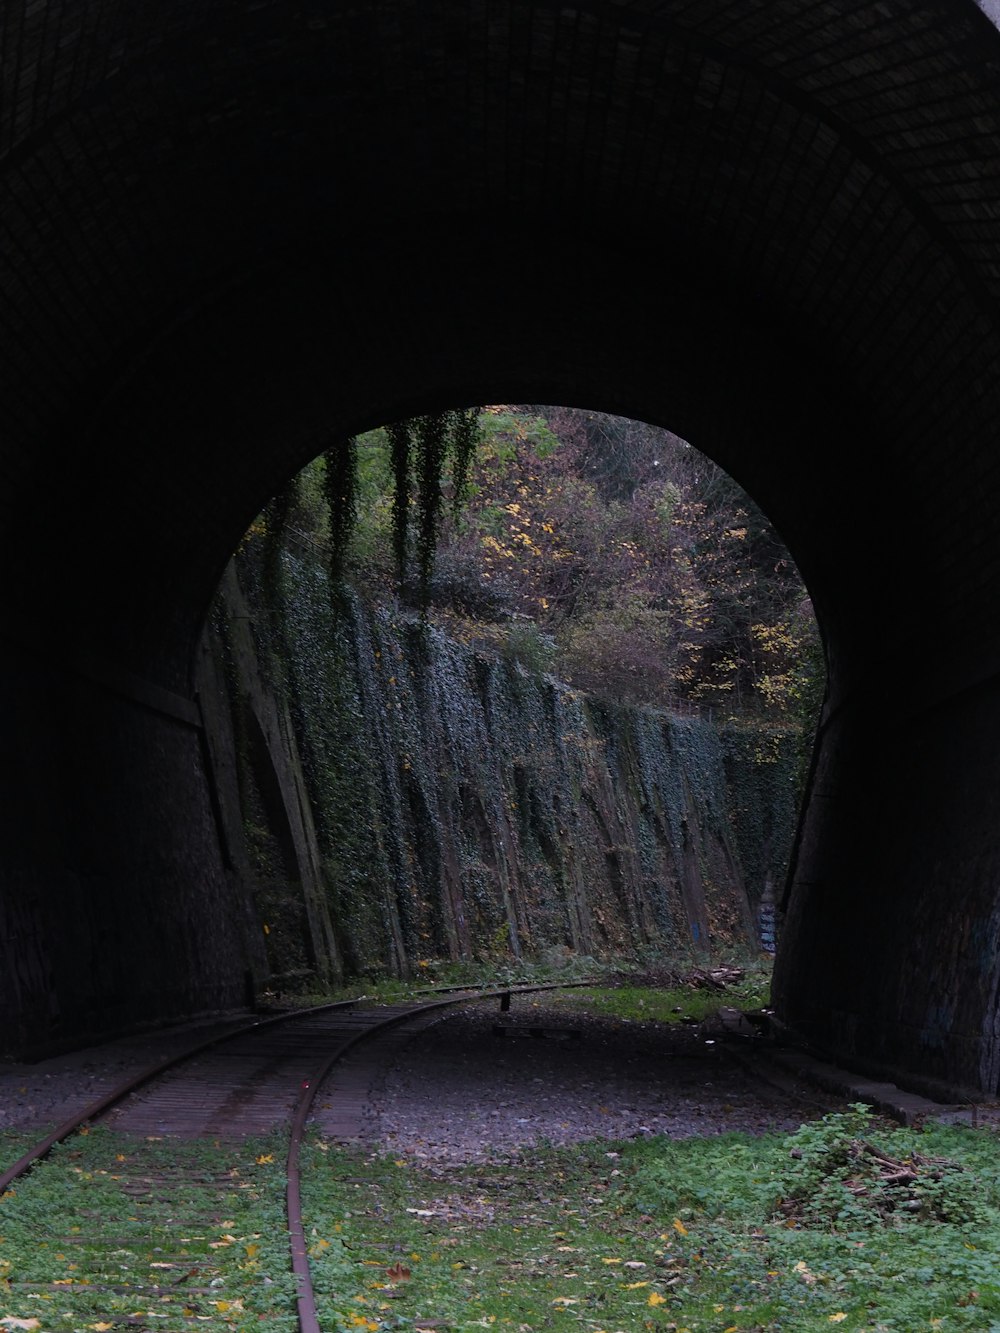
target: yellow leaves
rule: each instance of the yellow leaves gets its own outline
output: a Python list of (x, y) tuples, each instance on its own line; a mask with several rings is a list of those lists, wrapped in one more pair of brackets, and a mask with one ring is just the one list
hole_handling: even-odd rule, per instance
[(579, 1304), (579, 1298), (560, 1296), (553, 1299), (550, 1304), (565, 1307)]
[(847, 1314), (844, 1312), (838, 1312), (828, 1316), (828, 1321), (832, 1323), (841, 1323), (847, 1318)]
[(256, 1259), (260, 1251), (260, 1246), (254, 1243), (250, 1243), (245, 1246), (247, 1257), (250, 1261)]
[(32, 1330), (41, 1328), (41, 1322), (36, 1318), (22, 1319), (12, 1316), (6, 1316), (0, 1319), (0, 1325), (9, 1329)]
[(90, 1330), (94, 1333), (107, 1333), (115, 1327), (113, 1323), (101, 1321), (87, 1326), (88, 1330)]
[(636, 1290), (649, 1286), (649, 1281), (638, 1281), (633, 1283), (623, 1284), (623, 1290)]
[(687, 1236), (689, 1233), (686, 1227), (680, 1219), (674, 1219), (673, 1224), (672, 1224), (675, 1231), (682, 1236)]
[(219, 1240), (213, 1242), (209, 1242), (209, 1248), (224, 1248), (237, 1243), (237, 1238), (229, 1233), (225, 1233)]
[(261, 1154), (256, 1157), (255, 1161), (257, 1165), (262, 1165), (274, 1163), (274, 1154)]
[(619, 1257), (606, 1257), (601, 1260), (605, 1265), (616, 1265), (622, 1263), (622, 1259)]
[(664, 1296), (654, 1291), (648, 1296), (647, 1305), (652, 1307), (656, 1307), (666, 1303), (667, 1298)]
[(242, 1299), (238, 1298), (231, 1301), (223, 1300), (218, 1300), (213, 1302), (219, 1314), (228, 1315), (235, 1315), (243, 1313), (244, 1308)]
[(325, 1239), (319, 1238), (309, 1246), (309, 1254), (315, 1257), (319, 1257), (325, 1250), (330, 1248), (331, 1242)]
[(366, 1316), (356, 1313), (351, 1313), (348, 1318), (349, 1325), (356, 1328), (361, 1328), (369, 1330), (369, 1333), (375, 1333), (379, 1326), (378, 1320), (370, 1319)]

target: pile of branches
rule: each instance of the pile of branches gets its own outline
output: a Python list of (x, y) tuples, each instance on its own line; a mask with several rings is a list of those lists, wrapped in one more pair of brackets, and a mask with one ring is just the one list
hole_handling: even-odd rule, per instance
[[(779, 1202), (777, 1212), (792, 1221), (806, 1221), (818, 1212), (831, 1212), (831, 1186), (841, 1191), (860, 1208), (885, 1221), (893, 1215), (911, 1216), (922, 1220), (955, 1221), (955, 1188), (966, 1169), (950, 1159), (923, 1155), (914, 1151), (902, 1159), (894, 1157), (865, 1138), (855, 1138), (845, 1144), (846, 1160), (838, 1173), (839, 1180), (826, 1179), (815, 1192), (797, 1193)], [(803, 1153), (793, 1148), (791, 1158), (802, 1159)]]
[(737, 984), (744, 979), (745, 973), (743, 969), (735, 966), (719, 966), (709, 969), (695, 969), (684, 979), (686, 983), (694, 988), (711, 989), (720, 991), (724, 990), (729, 986)]
[(742, 981), (745, 976), (744, 969), (735, 966), (722, 965), (709, 968), (697, 968), (684, 972), (664, 968), (647, 971), (643, 973), (617, 973), (613, 983), (620, 986), (634, 986), (672, 990), (681, 988), (723, 990)]

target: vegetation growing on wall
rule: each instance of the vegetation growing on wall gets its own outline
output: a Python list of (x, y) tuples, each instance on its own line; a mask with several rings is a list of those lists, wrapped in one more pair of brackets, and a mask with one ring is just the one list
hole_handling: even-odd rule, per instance
[[(261, 674), (290, 717), (339, 956), (349, 972), (410, 971), (428, 956), (510, 961), (561, 949), (588, 956), (755, 946), (755, 909), (766, 887), (780, 883), (794, 823), (800, 753), (798, 719), (813, 648), (802, 587), (763, 520), (717, 471), (663, 431), (630, 437), (616, 418), (491, 408), (397, 423), (326, 452), (269, 506), (242, 546), (240, 577), (251, 603)], [(245, 782), (245, 816), (258, 876), (272, 884), (280, 851), (253, 779)], [(606, 455), (596, 450), (590, 431), (616, 432)], [(287, 930), (296, 915), (267, 909)]]
[(325, 493), (326, 503), (298, 510), (305, 532), (330, 546), (333, 579), (343, 576), (370, 596), (389, 596), (393, 579), (404, 598), (460, 639), (544, 664), (578, 687), (617, 699), (661, 706), (711, 708), (717, 717), (764, 717), (797, 730), (815, 714), (823, 679), (822, 656), (810, 605), (794, 565), (764, 516), (728, 476), (686, 443), (660, 429), (602, 414), (559, 409), (491, 408), (417, 418), (368, 433), (347, 449), (328, 453), (303, 474), (304, 493)]

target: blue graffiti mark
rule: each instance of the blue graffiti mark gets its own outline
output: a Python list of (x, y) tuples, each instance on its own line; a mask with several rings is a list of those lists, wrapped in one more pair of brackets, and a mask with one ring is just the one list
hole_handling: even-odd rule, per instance
[(933, 1004), (929, 1010), (925, 1023), (921, 1031), (921, 1040), (924, 1045), (932, 1049), (942, 1049), (947, 1046), (949, 1041), (954, 1019), (954, 1003)]

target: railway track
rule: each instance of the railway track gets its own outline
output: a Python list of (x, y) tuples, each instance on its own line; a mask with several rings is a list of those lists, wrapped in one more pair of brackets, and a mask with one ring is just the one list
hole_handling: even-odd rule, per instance
[[(377, 1046), (400, 1028), (431, 1021), (451, 1005), (508, 997), (511, 992), (462, 990), (414, 1003), (365, 1010), (355, 1001), (280, 1016), (215, 1037), (132, 1078), (54, 1129), (0, 1175), (0, 1234), (6, 1229), (2, 1201), (14, 1198), (39, 1237), (33, 1254), (0, 1246), (0, 1294), (11, 1310), (0, 1315), (0, 1328), (52, 1333), (110, 1333), (114, 1330), (264, 1329), (277, 1333), (322, 1333), (312, 1286), (309, 1241), (303, 1229), (298, 1158), (303, 1134), (311, 1118), (326, 1136), (350, 1140), (359, 1130)], [(285, 1216), (267, 1207), (286, 1178)], [(333, 1067), (341, 1066), (335, 1095), (327, 1095), (324, 1086)], [(515, 987), (513, 994), (557, 988)]]

